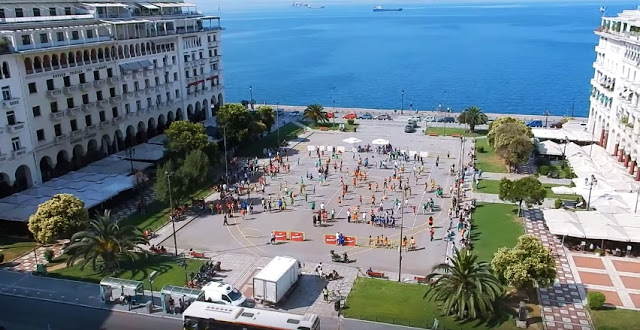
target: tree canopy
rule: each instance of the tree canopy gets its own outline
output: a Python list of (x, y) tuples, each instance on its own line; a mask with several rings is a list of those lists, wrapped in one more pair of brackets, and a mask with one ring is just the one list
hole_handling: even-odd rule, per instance
[(324, 110), (323, 106), (319, 104), (309, 104), (305, 110), (304, 109), (303, 118), (312, 121), (316, 126), (319, 122), (320, 123), (328, 122), (329, 120), (327, 116), (327, 114)]
[(88, 212), (85, 208), (84, 202), (70, 194), (57, 194), (47, 201), (39, 205), (35, 214), (31, 215), (28, 222), (28, 227), (35, 239), (37, 241), (43, 244), (52, 243), (59, 239), (65, 238), (69, 237), (78, 231), (85, 229), (89, 221), (89, 216)]
[[(67, 262), (67, 266), (73, 265), (76, 261), (80, 260), (80, 268), (83, 269), (86, 265), (90, 263), (94, 271), (99, 271), (105, 273), (112, 272), (119, 269), (119, 258), (125, 256), (133, 259), (135, 255), (133, 251), (134, 247), (138, 244), (143, 244), (147, 242), (141, 231), (135, 227), (131, 226), (125, 226), (121, 227), (111, 219), (109, 209), (102, 214), (90, 222), (88, 230), (77, 232), (71, 238), (71, 244), (65, 249), (65, 253), (70, 256)], [(102, 264), (98, 264), (101, 260)]]
[(208, 158), (201, 150), (195, 150), (188, 154), (180, 168), (177, 171), (177, 175), (182, 179), (180, 179), (186, 186), (186, 191), (193, 192), (205, 186), (211, 179), (210, 163)]
[(466, 249), (456, 250), (451, 264), (443, 263), (435, 266), (432, 273), (426, 277), (427, 282), (430, 282), (428, 290), (424, 297), (441, 302), (443, 314), (448, 315), (454, 312), (459, 319), (486, 317), (492, 314), (494, 303), (503, 293), (503, 288), (499, 281), (492, 273), (490, 264), (486, 262), (479, 262), (476, 255)]
[(475, 125), (483, 125), (488, 122), (488, 118), (482, 110), (476, 106), (471, 106), (463, 111), (458, 117), (458, 122), (462, 124), (467, 124), (472, 133), (475, 129)]
[(195, 150), (201, 150), (208, 156), (210, 161), (215, 161), (218, 156), (217, 145), (210, 142), (206, 133), (204, 126), (198, 123), (194, 123), (187, 121), (174, 121), (171, 125), (165, 132), (167, 136), (167, 147), (169, 158), (176, 160), (177, 159), (184, 159), (186, 155)]
[(499, 278), (506, 283), (517, 288), (531, 288), (536, 284), (540, 286), (548, 286), (552, 284), (556, 276), (556, 266), (552, 255), (537, 238), (531, 235), (522, 235), (519, 239), (515, 247), (511, 248), (501, 247), (495, 254), (491, 263), (492, 267)]
[(490, 125), (487, 137), (489, 142), (499, 156), (509, 163), (509, 168), (517, 164), (523, 164), (529, 161), (533, 147), (531, 140), (533, 136), (530, 128), (525, 125), (521, 120), (511, 117), (502, 117), (495, 121)]
[(525, 202), (529, 206), (534, 204), (541, 205), (547, 193), (545, 188), (535, 176), (529, 176), (513, 181), (506, 178), (502, 178), (499, 185), (499, 199), (518, 203), (519, 207), (519, 215), (521, 212), (522, 202)]
[(267, 106), (262, 105), (257, 108), (257, 112), (259, 113), (261, 122), (263, 123), (267, 132), (270, 132), (275, 122), (275, 114), (274, 109), (268, 106)]
[(273, 110), (269, 107), (261, 107), (263, 110), (250, 111), (241, 104), (233, 103), (228, 103), (223, 105), (216, 115), (218, 126), (226, 131), (227, 142), (234, 145), (256, 138), (272, 127), (275, 122), (273, 118)]
[[(176, 206), (186, 199), (188, 193), (187, 188), (189, 185), (184, 179), (177, 167), (173, 161), (167, 161), (167, 162), (159, 166), (156, 172), (155, 183), (154, 187), (155, 189), (156, 198), (162, 202), (169, 203), (171, 198)], [(170, 185), (168, 180), (166, 173), (170, 173)], [(171, 195), (169, 189), (169, 184), (171, 188)]]

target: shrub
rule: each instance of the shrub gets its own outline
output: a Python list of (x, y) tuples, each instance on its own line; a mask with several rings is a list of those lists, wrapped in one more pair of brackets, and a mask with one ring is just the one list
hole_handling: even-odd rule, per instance
[(560, 209), (562, 207), (563, 203), (561, 199), (559, 198), (558, 198), (554, 201), (554, 205), (556, 209)]
[(349, 125), (354, 125), (355, 121), (354, 119), (348, 119), (347, 122)]
[(3, 263), (4, 259), (4, 254), (0, 253), (0, 264)]
[(550, 168), (548, 165), (543, 165), (539, 167), (539, 170), (540, 174), (545, 175), (545, 176), (549, 174)]
[(43, 255), (44, 259), (48, 262), (51, 262), (53, 259), (54, 255), (54, 251), (50, 249), (46, 249), (43, 253)]
[(595, 292), (588, 292), (587, 297), (588, 303), (588, 307), (592, 309), (598, 309), (602, 308), (602, 307), (606, 301), (606, 297), (603, 293), (594, 291)]
[(485, 150), (484, 146), (479, 146), (478, 145), (477, 150), (479, 153), (484, 153), (485, 151)]

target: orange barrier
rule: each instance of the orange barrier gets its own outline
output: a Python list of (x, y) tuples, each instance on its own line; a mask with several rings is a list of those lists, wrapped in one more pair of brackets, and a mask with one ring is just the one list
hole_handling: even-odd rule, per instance
[(289, 239), (292, 241), (298, 242), (302, 242), (305, 240), (305, 236), (303, 232), (289, 232)]
[(273, 231), (273, 232), (275, 236), (275, 240), (278, 241), (286, 241), (287, 239), (287, 232), (285, 231)]
[(440, 135), (436, 132), (429, 132), (428, 135), (431, 136), (437, 136)]
[(344, 236), (344, 241), (343, 246), (357, 246), (357, 238), (354, 236)]
[(325, 234), (323, 237), (324, 242), (325, 244), (336, 245), (336, 236), (331, 234)]

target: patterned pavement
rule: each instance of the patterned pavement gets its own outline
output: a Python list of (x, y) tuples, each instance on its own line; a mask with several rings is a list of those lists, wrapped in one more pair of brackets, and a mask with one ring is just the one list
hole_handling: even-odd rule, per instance
[(558, 238), (549, 232), (545, 224), (543, 214), (540, 209), (529, 209), (524, 211), (525, 227), (526, 233), (534, 235), (540, 239), (545, 247), (551, 249), (556, 261), (557, 278), (553, 286), (538, 289), (539, 300), (545, 328), (549, 330), (563, 329), (588, 330), (593, 328), (588, 314), (583, 303), (586, 299), (585, 290), (581, 283), (575, 280), (567, 254)]
[(37, 260), (32, 250), (31, 251), (19, 257), (8, 263), (5, 269), (13, 271), (27, 272), (36, 271), (36, 263), (48, 264), (44, 257), (44, 253), (46, 249), (50, 249), (54, 251), (54, 258), (60, 256), (62, 252), (65, 243), (66, 242), (62, 241), (58, 243), (51, 246), (44, 246), (36, 248)]

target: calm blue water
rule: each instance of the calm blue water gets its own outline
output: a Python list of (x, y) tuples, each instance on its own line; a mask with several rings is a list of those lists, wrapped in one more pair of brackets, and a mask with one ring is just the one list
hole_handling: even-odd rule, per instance
[[(236, 102), (249, 98), (249, 85), (253, 85), (253, 97), (258, 102), (304, 105), (318, 102), (329, 108), (335, 98), (336, 107), (401, 108), (401, 89), (405, 89), (404, 108), (435, 109), (440, 103), (457, 111), (470, 105), (479, 105), (485, 112), (539, 114), (548, 109), (555, 115), (570, 114), (573, 103), (575, 116), (588, 116), (589, 81), (593, 74), (594, 48), (598, 39), (592, 32), (600, 23), (599, 4), (559, 4), (482, 6), (444, 5), (402, 5), (404, 12), (373, 13), (369, 5), (335, 6), (314, 10), (283, 6), (260, 12), (222, 13), (225, 30), (223, 35), (224, 75), (227, 101)], [(634, 5), (608, 6), (607, 13), (611, 15)]]

